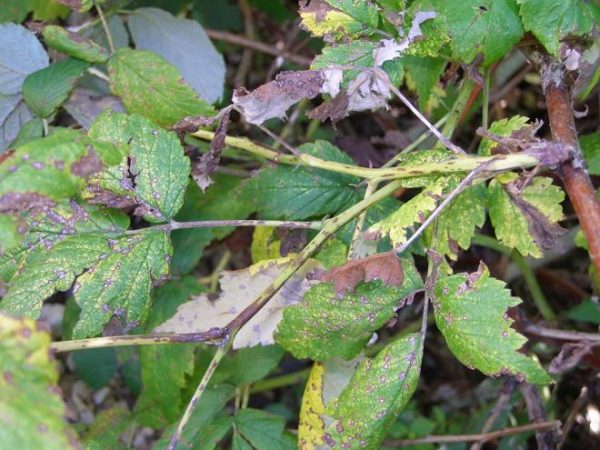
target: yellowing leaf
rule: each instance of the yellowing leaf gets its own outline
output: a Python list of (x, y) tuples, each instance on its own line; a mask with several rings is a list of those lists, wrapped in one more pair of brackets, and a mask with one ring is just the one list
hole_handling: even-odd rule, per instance
[(298, 438), (299, 448), (303, 450), (313, 450), (323, 443), (324, 422), (321, 416), (325, 414), (325, 405), (323, 399), (323, 380), (324, 368), (323, 364), (319, 362), (315, 362), (310, 372), (303, 395), (302, 400), (299, 419)]
[(64, 418), (66, 411), (58, 385), (58, 372), (54, 360), (50, 358), (49, 347), (51, 341), (49, 333), (41, 329), (33, 320), (23, 319), (15, 319), (0, 313), (0, 399), (0, 447), (8, 449), (37, 449), (60, 450), (80, 448), (75, 438), (75, 434)]
[(507, 315), (507, 309), (520, 303), (520, 299), (512, 297), (502, 281), (490, 277), (487, 268), (482, 264), (477, 272), (470, 274), (459, 274), (440, 279), (435, 286), (434, 306), (436, 323), (450, 349), (459, 360), (468, 367), (475, 368), (489, 376), (513, 375), (534, 384), (548, 384), (551, 380), (537, 361), (517, 351), (527, 342), (526, 338), (511, 328), (512, 321)]

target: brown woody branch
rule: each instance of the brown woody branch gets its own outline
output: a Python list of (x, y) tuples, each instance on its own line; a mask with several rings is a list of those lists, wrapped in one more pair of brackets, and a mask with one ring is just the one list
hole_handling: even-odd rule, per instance
[(588, 243), (589, 252), (592, 263), (598, 273), (600, 273), (600, 203), (596, 197), (595, 190), (583, 162), (582, 154), (579, 146), (571, 102), (570, 90), (564, 78), (564, 66), (553, 61), (545, 60), (541, 66), (542, 81), (545, 92), (551, 130), (553, 139), (557, 142), (571, 147), (574, 157), (560, 166), (559, 173)]

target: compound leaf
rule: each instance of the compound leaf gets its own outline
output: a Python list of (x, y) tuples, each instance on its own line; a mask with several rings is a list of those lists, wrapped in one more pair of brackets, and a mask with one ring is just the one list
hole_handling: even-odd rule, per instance
[(434, 308), (436, 324), (454, 355), (466, 366), (477, 369), (489, 376), (512, 375), (535, 384), (548, 384), (551, 380), (537, 361), (517, 351), (527, 342), (526, 338), (511, 328), (512, 321), (507, 314), (507, 309), (520, 303), (520, 299), (511, 296), (503, 282), (490, 277), (487, 269), (483, 264), (477, 272), (470, 274), (456, 274), (439, 280), (435, 286)]
[(114, 94), (121, 97), (125, 106), (129, 112), (142, 114), (161, 126), (167, 127), (188, 116), (209, 116), (215, 113), (214, 109), (197, 95), (195, 91), (183, 80), (177, 69), (158, 55), (149, 51), (121, 48), (114, 53), (110, 59), (108, 65), (111, 89)]
[(49, 348), (51, 338), (48, 332), (42, 330), (34, 321), (27, 319), (15, 319), (0, 313), (0, 371), (3, 375), (0, 381), (0, 441), (5, 448), (42, 448), (50, 450), (60, 450), (79, 447), (75, 439), (75, 433), (70, 428), (64, 418), (66, 411), (58, 385), (58, 371), (54, 361), (50, 357)]
[(327, 411), (335, 420), (326, 430), (323, 439), (328, 448), (352, 448), (353, 444), (368, 449), (378, 449), (389, 428), (405, 407), (416, 389), (420, 375), (420, 371), (423, 352), (423, 342), (420, 334), (413, 333), (387, 345), (375, 358), (365, 360), (359, 365), (350, 381), (341, 393), (338, 399)]

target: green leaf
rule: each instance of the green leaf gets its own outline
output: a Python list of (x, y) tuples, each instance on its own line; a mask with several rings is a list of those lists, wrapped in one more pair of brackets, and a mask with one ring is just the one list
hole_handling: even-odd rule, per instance
[[(483, 64), (488, 66), (504, 57), (521, 38), (524, 32), (518, 13), (518, 8), (515, 0), (465, 0), (458, 2), (450, 2), (443, 0), (434, 0), (429, 2), (440, 15), (435, 20), (443, 21), (450, 37), (450, 44), (454, 57), (465, 63), (471, 63), (480, 54), (484, 55)], [(535, 12), (540, 16), (545, 7)]]
[(0, 0), (0, 23), (11, 22), (15, 23), (19, 23), (23, 21), (27, 16), (31, 10), (31, 0), (23, 0), (16, 2), (13, 0)]
[[(85, 178), (106, 166), (118, 164), (125, 154), (109, 143), (94, 141), (78, 131), (69, 129), (59, 129), (47, 137), (30, 141), (16, 149), (15, 153), (0, 164), (0, 198), (8, 199), (7, 195), (14, 195), (18, 193), (23, 196), (27, 195), (31, 201), (35, 200), (32, 196), (39, 195), (55, 200), (77, 196), (83, 187)], [(24, 196), (21, 201), (28, 200)]]
[(222, 97), (225, 78), (225, 65), (222, 55), (218, 53), (203, 29), (197, 21), (174, 16), (161, 9), (155, 8), (139, 8), (130, 13), (128, 17), (128, 27), (137, 49), (153, 51), (178, 69), (184, 79), (195, 91), (200, 97), (210, 103), (217, 101)]
[(116, 353), (114, 348), (98, 348), (96, 349), (90, 349), (74, 352), (72, 358), (75, 373), (82, 380), (92, 389), (97, 390), (105, 386), (110, 382), (117, 372), (118, 368), (118, 363)]
[(108, 60), (109, 56), (107, 51), (93, 41), (77, 33), (71, 32), (59, 26), (53, 25), (47, 25), (43, 31), (44, 42), (50, 47), (60, 52), (78, 59), (92, 63), (103, 63)]
[(436, 207), (440, 199), (443, 192), (447, 186), (449, 179), (445, 177), (436, 180), (414, 197), (406, 202), (392, 214), (369, 228), (369, 232), (378, 233), (389, 236), (393, 246), (397, 247), (406, 242), (409, 236), (409, 230), (417, 223), (422, 223), (426, 218)]
[(263, 378), (271, 372), (279, 363), (285, 352), (282, 348), (277, 345), (273, 345), (263, 346), (262, 345), (253, 347), (240, 349), (235, 352), (232, 357), (224, 360), (218, 369), (230, 374), (226, 378), (228, 382), (238, 386), (252, 383)]
[[(186, 386), (186, 377), (193, 372), (195, 345), (183, 344), (182, 345), (144, 346), (140, 348), (139, 353), (142, 372), (142, 378), (143, 388), (135, 407), (136, 419), (140, 424), (155, 428), (161, 428), (177, 420), (183, 407), (181, 390)], [(177, 280), (170, 281), (156, 290), (153, 296), (153, 303), (146, 327), (146, 332), (150, 333), (153, 328), (173, 316), (178, 306), (188, 301), (191, 296), (199, 294), (203, 289), (195, 278), (190, 276)]]
[(49, 333), (41, 330), (38, 324), (28, 319), (19, 320), (0, 313), (0, 371), (2, 378), (0, 385), (0, 441), (6, 449), (35, 448), (53, 450), (62, 450), (72, 448), (79, 448), (74, 432), (64, 418), (66, 407), (62, 401), (59, 388), (57, 384), (59, 375), (54, 361), (50, 357), (49, 347), (51, 340)]
[(570, 309), (566, 312), (565, 316), (572, 320), (577, 321), (591, 323), (600, 326), (600, 306), (593, 299), (588, 299), (574, 307)]
[(409, 260), (403, 260), (404, 281), (401, 287), (387, 285), (378, 280), (360, 283), (353, 291), (340, 296), (331, 283), (321, 283), (311, 287), (298, 305), (288, 306), (283, 313), (283, 319), (277, 328), (276, 341), (298, 359), (309, 358), (317, 361), (321, 361), (336, 357), (351, 359), (360, 353), (371, 338), (373, 333), (395, 316), (397, 308), (402, 305), (402, 300), (420, 288), (422, 283), (418, 273)]
[(9, 144), (16, 138), (22, 125), (32, 119), (32, 113), (23, 102), (22, 95), (22, 85), (27, 75), (48, 66), (48, 56), (34, 34), (22, 26), (10, 23), (6, 24), (0, 24), (0, 152), (6, 150)]
[(79, 78), (80, 78), (89, 65), (87, 62), (69, 58), (54, 63), (45, 68), (28, 75), (23, 84), (23, 98), (34, 114), (45, 119), (55, 113), (59, 106), (66, 101)]
[(467, 189), (456, 198), (452, 202), (439, 216), (434, 231), (434, 247), (437, 251), (446, 255), (455, 260), (456, 260), (460, 248), (467, 250), (470, 247), (471, 241), (477, 227), (482, 227), (486, 219), (487, 191), (484, 184), (478, 184)]
[[(277, 166), (279, 167), (264, 169), (256, 176), (243, 185), (244, 198), (251, 202), (260, 213), (269, 218), (281, 218), (297, 220), (333, 214), (345, 209), (359, 199), (355, 187), (360, 182), (358, 178), (320, 169), (297, 167)], [(327, 160), (350, 164), (354, 164), (349, 156), (341, 152), (337, 147), (326, 141), (317, 140), (313, 143), (301, 145), (298, 149), (301, 153), (306, 153)]]
[(491, 181), (488, 188), (489, 196), (489, 213), (496, 236), (500, 242), (510, 248), (514, 248), (524, 255), (540, 257), (545, 238), (543, 234), (539, 232), (537, 227), (546, 228), (556, 226), (556, 222), (563, 218), (561, 203), (564, 199), (564, 193), (559, 187), (552, 185), (552, 179), (544, 177), (536, 177), (520, 194), (520, 200), (516, 202), (517, 197), (509, 195), (502, 181), (508, 182), (507, 186), (517, 178), (516, 174), (505, 175), (501, 182), (498, 178)]
[[(184, 198), (184, 202), (182, 207), (175, 217), (176, 221), (222, 220), (244, 219), (248, 217), (252, 211), (252, 205), (248, 202), (240, 201), (238, 189), (241, 181), (239, 177), (221, 174), (213, 174), (212, 177), (215, 182), (203, 193), (196, 183), (189, 183)], [(204, 248), (215, 239), (223, 239), (233, 231), (235, 227), (219, 227), (217, 228), (204, 228), (177, 230), (172, 233), (174, 252), (172, 263), (172, 270), (174, 274), (181, 273), (188, 273), (195, 267), (202, 257)]]
[(591, 175), (600, 175), (600, 131), (586, 135), (580, 136), (579, 141), (588, 170)]
[(560, 41), (569, 36), (584, 36), (597, 27), (600, 20), (600, 5), (594, 2), (575, 0), (517, 0), (520, 6), (520, 13), (526, 31), (531, 31), (545, 47), (547, 51), (556, 57), (560, 56)]
[(111, 88), (112, 92), (120, 96), (129, 112), (142, 114), (161, 126), (167, 127), (188, 116), (207, 116), (214, 115), (215, 111), (209, 104), (199, 98), (193, 90), (182, 78), (177, 69), (162, 58), (153, 52), (123, 48), (116, 51), (110, 59), (108, 65)]
[(35, 139), (40, 138), (44, 136), (44, 128), (43, 120), (39, 118), (34, 118), (23, 124), (16, 138), (11, 144), (11, 148), (17, 148)]
[[(113, 251), (111, 237), (122, 231), (127, 226), (127, 219), (122, 216), (92, 209), (85, 209), (77, 204), (51, 209), (46, 217), (45, 212), (33, 210), (28, 220), (39, 225), (32, 227), (22, 248), (13, 254), (9, 252), (1, 258), (1, 262), (14, 265), (14, 269), (7, 272), (9, 290), (0, 304), (0, 308), (17, 315), (35, 318), (39, 315), (43, 301), (55, 292), (69, 290), (76, 277), (105, 258)], [(22, 268), (17, 272), (16, 267)]]
[(83, 436), (83, 441), (86, 450), (124, 450), (128, 447), (119, 441), (120, 437), (130, 424), (130, 413), (126, 406), (120, 403), (118, 403), (108, 409), (100, 411), (94, 420), (90, 428)]
[[(509, 118), (493, 122), (489, 128), (489, 132), (502, 137), (507, 137), (532, 125), (528, 124), (530, 118), (518, 115), (516, 115)], [(478, 152), (482, 156), (489, 156), (492, 154), (492, 150), (498, 146), (497, 142), (485, 138), (481, 141)]]
[[(167, 131), (154, 126), (152, 122), (137, 114), (129, 115), (109, 112), (101, 115), (90, 129), (89, 135), (98, 140), (109, 141), (115, 144), (128, 145), (131, 162), (123, 161), (120, 168), (116, 170), (105, 171), (89, 181), (90, 185), (98, 184), (119, 195), (125, 191), (135, 198), (141, 215), (150, 222), (161, 222), (171, 219), (182, 207), (185, 190), (189, 182), (190, 164), (189, 160), (185, 155), (176, 133)], [(127, 178), (123, 173), (130, 173), (135, 180)]]
[(405, 55), (402, 59), (409, 77), (411, 81), (410, 85), (414, 86), (418, 97), (418, 105), (421, 110), (428, 111), (428, 105), (435, 88), (439, 83), (441, 76), (447, 63), (446, 59), (440, 58), (413, 56), (409, 55)]
[(517, 351), (526, 343), (527, 339), (511, 328), (512, 321), (507, 314), (507, 309), (521, 303), (520, 299), (512, 297), (502, 281), (491, 278), (487, 269), (483, 264), (477, 272), (470, 274), (459, 274), (440, 279), (436, 284), (434, 290), (435, 294), (434, 303), (436, 324), (454, 355), (466, 366), (477, 369), (489, 376), (514, 375), (533, 384), (548, 384), (551, 380), (537, 361)]
[(357, 448), (378, 449), (389, 428), (407, 404), (416, 389), (420, 376), (420, 371), (423, 352), (423, 342), (420, 334), (414, 333), (388, 344), (375, 358), (363, 361), (358, 367), (352, 378), (333, 406), (331, 416), (336, 420), (327, 429), (323, 439), (329, 448)]
[(293, 450), (297, 448), (296, 440), (292, 435), (284, 431), (285, 424), (285, 420), (282, 418), (263, 411), (250, 408), (246, 408), (239, 411), (235, 416), (234, 421), (237, 431), (255, 448), (263, 450)]
[[(225, 419), (226, 423), (222, 424), (224, 420), (221, 416), (215, 419), (225, 406), (235, 395), (235, 390), (232, 386), (222, 385), (218, 387), (209, 388), (205, 391), (195, 409), (194, 409), (175, 450), (198, 450), (211, 449), (215, 447), (209, 445), (214, 438), (214, 433), (207, 433), (219, 424), (221, 429), (227, 424), (224, 436), (229, 430), (233, 422), (229, 417)], [(162, 438), (153, 446), (157, 450), (161, 450), (167, 448), (170, 440), (177, 427), (177, 423), (166, 429), (163, 433)]]
[(46, 21), (50, 21), (59, 18), (65, 18), (69, 13), (69, 8), (59, 3), (58, 0), (31, 0), (32, 4), (33, 13), (33, 17), (35, 20)]
[(73, 289), (75, 299), (82, 310), (79, 319), (73, 331), (73, 338), (78, 339), (97, 335), (113, 315), (124, 321), (127, 330), (145, 323), (150, 307), (150, 292), (154, 280), (160, 280), (168, 275), (171, 250), (170, 240), (167, 233), (150, 231), (110, 241), (110, 251), (105, 259), (97, 258), (88, 270), (79, 277)]

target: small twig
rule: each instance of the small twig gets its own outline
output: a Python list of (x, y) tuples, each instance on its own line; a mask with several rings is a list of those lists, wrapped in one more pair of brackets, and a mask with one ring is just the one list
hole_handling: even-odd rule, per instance
[(210, 30), (206, 30), (207, 34), (211, 39), (215, 39), (241, 46), (251, 48), (260, 52), (287, 59), (301, 66), (310, 66), (312, 59), (304, 56), (298, 55), (288, 51), (278, 49), (272, 46), (257, 41), (251, 40), (245, 37), (227, 32), (208, 29)]
[(472, 171), (460, 182), (458, 186), (451, 191), (446, 197), (421, 225), (406, 242), (395, 249), (396, 253), (401, 253), (405, 251), (443, 211), (451, 202), (469, 186), (476, 176), (483, 171), (488, 164), (482, 164)]
[[(482, 428), (480, 433), (488, 433), (493, 427), (500, 414), (506, 409), (511, 396), (518, 384), (515, 377), (510, 377), (504, 381), (504, 382), (497, 400)], [(470, 448), (470, 450), (479, 450), (483, 444), (483, 442), (475, 442)]]
[(583, 386), (578, 397), (573, 404), (571, 408), (568, 416), (564, 426), (562, 430), (561, 439), (557, 446), (557, 450), (561, 450), (566, 441), (567, 437), (573, 426), (575, 422), (577, 415), (581, 409), (585, 406), (589, 399), (589, 394), (587, 386)]
[(494, 432), (466, 435), (452, 435), (438, 436), (434, 435), (413, 439), (388, 440), (384, 442), (384, 446), (395, 447), (399, 447), (412, 445), (436, 443), (454, 443), (478, 441), (483, 443), (506, 436), (533, 431), (552, 429), (556, 429), (560, 427), (561, 421), (546, 421), (509, 428), (502, 429)]
[(88, 67), (87, 72), (103, 80), (104, 81), (109, 82), (110, 78), (103, 72), (94, 67)]
[(410, 101), (407, 97), (406, 97), (390, 82), (388, 77), (383, 75), (380, 70), (374, 70), (375, 76), (377, 76), (380, 80), (388, 85), (390, 89), (421, 122), (431, 130), (432, 134), (436, 136), (449, 150), (458, 155), (464, 155), (465, 151), (458, 146), (454, 144), (435, 127)]
[(596, 333), (590, 333), (574, 331), (567, 331), (543, 327), (532, 323), (527, 323), (519, 326), (519, 330), (527, 334), (543, 337), (568, 341), (579, 341), (600, 342), (600, 334)]
[[(253, 49), (248, 46), (244, 46), (241, 59), (238, 65), (238, 69), (234, 78), (234, 87), (238, 88), (244, 86), (245, 84), (246, 77), (251, 68), (252, 64)], [(238, 2), (240, 10), (244, 19), (244, 33), (246, 38), (251, 41), (255, 39), (255, 31), (252, 10), (247, 0), (239, 0)]]
[(292, 154), (300, 157), (301, 153), (295, 148), (290, 145), (281, 137), (274, 133), (270, 130), (262, 125), (256, 125), (258, 128), (274, 140), (277, 144), (282, 146), (286, 149)]
[[(533, 422), (538, 423), (542, 423), (547, 419), (547, 415), (537, 387), (529, 383), (520, 384), (520, 390), (526, 404), (529, 419)], [(556, 444), (558, 441), (558, 436), (556, 432), (556, 428), (544, 428), (535, 430), (536, 439), (538, 446), (538, 450), (556, 450)]]
[(228, 351), (231, 346), (233, 339), (231, 338), (223, 345), (218, 347), (211, 361), (195, 391), (175, 431), (166, 450), (175, 450), (179, 441), (180, 440), (185, 426), (188, 422), (203, 393), (204, 393), (209, 382), (212, 376), (216, 370), (219, 364)]
[(150, 231), (166, 231), (170, 232), (174, 230), (185, 229), (207, 228), (226, 227), (253, 227), (262, 226), (271, 227), (290, 228), (311, 229), (320, 230), (323, 226), (323, 222), (278, 221), (276, 220), (214, 220), (200, 221), (178, 222), (172, 220), (168, 223), (132, 230), (128, 230), (123, 234), (131, 235), (143, 233)]
[(107, 22), (103, 12), (100, 6), (94, 1), (94, 6), (97, 12), (103, 27), (107, 40), (111, 54), (115, 52), (115, 49), (111, 33)]
[(228, 337), (229, 331), (225, 328), (213, 328), (205, 331), (194, 333), (175, 334), (169, 333), (162, 333), (143, 335), (125, 335), (63, 341), (52, 342), (49, 349), (53, 352), (63, 352), (97, 348), (119, 347), (121, 346), (171, 344), (189, 343), (212, 342), (218, 342)]

